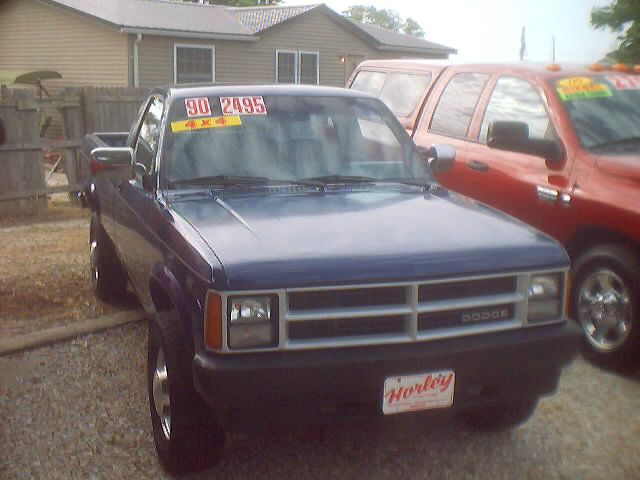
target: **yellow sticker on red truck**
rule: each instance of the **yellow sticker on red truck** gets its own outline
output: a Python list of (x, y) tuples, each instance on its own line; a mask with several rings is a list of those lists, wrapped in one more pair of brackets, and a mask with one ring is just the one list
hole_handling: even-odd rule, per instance
[(217, 117), (200, 118), (173, 122), (171, 124), (172, 132), (176, 133), (196, 130), (220, 128), (236, 126), (242, 126), (242, 122), (240, 116), (221, 116)]
[(593, 79), (588, 77), (572, 77), (559, 80), (556, 88), (559, 96), (562, 101), (569, 101), (585, 99), (608, 97), (613, 95), (608, 85), (601, 83), (594, 83)]

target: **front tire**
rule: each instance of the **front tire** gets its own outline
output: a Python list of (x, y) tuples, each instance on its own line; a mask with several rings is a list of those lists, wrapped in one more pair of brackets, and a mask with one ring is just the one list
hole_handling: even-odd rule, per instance
[(186, 342), (177, 313), (170, 311), (157, 313), (155, 320), (149, 323), (149, 335), (147, 373), (149, 401), (154, 441), (159, 460), (164, 469), (173, 474), (183, 474), (207, 468), (215, 457), (213, 453), (220, 453), (224, 443), (224, 433), (213, 424), (212, 415), (195, 390), (193, 383), (191, 361)]
[(583, 329), (585, 354), (595, 361), (606, 366), (625, 367), (638, 363), (640, 342), (640, 329), (638, 315), (640, 311), (640, 261), (636, 253), (626, 247), (619, 245), (602, 245), (588, 250), (579, 256), (574, 265), (574, 273), (572, 307), (575, 319)]
[(533, 414), (539, 401), (535, 399), (483, 407), (463, 412), (462, 416), (465, 422), (474, 429), (480, 431), (501, 431), (514, 428), (526, 422)]

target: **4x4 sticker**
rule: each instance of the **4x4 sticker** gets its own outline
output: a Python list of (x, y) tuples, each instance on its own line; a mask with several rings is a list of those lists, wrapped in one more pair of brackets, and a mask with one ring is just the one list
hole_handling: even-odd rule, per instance
[(237, 126), (242, 126), (242, 122), (240, 116), (228, 116), (226, 117), (220, 116), (218, 117), (201, 118), (182, 121), (171, 122), (171, 126), (172, 132), (176, 133), (196, 130), (228, 127)]
[(574, 77), (563, 79), (557, 82), (556, 89), (561, 100), (566, 102), (576, 100), (596, 98), (609, 97), (613, 95), (608, 85), (600, 83), (594, 83), (592, 78), (587, 77)]

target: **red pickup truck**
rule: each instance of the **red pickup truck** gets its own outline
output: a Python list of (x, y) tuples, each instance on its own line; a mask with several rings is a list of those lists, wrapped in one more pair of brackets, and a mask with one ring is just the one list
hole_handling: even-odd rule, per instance
[(594, 65), (587, 67), (560, 65), (438, 65), (419, 60), (366, 61), (358, 67), (349, 82), (348, 87), (369, 92), (385, 101), (420, 148), (443, 142), (455, 146), (457, 153), (454, 169), (436, 175), (443, 185), (513, 215), (561, 241), (573, 259), (572, 317), (583, 327), (588, 354), (605, 363), (621, 365), (639, 361), (640, 326), (640, 67)]

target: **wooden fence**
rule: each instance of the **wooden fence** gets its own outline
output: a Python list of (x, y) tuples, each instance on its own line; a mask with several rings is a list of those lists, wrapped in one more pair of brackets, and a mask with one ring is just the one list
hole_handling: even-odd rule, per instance
[[(85, 88), (64, 88), (58, 96), (41, 99), (33, 90), (15, 89), (3, 89), (0, 93), (0, 114), (4, 120), (7, 130), (7, 144), (0, 147), (0, 215), (9, 212), (30, 212), (46, 205), (47, 196), (55, 193), (76, 192), (80, 190), (83, 177), (86, 173), (78, 160), (77, 151), (85, 134), (89, 132), (128, 131), (142, 103), (149, 93), (147, 89), (85, 87)], [(44, 150), (59, 152), (67, 179), (67, 185), (52, 187), (47, 186), (43, 161)], [(54, 140), (40, 138), (41, 114), (53, 111), (61, 125), (62, 139)]]

